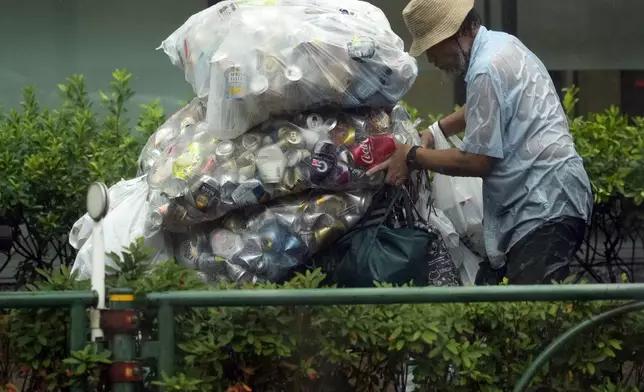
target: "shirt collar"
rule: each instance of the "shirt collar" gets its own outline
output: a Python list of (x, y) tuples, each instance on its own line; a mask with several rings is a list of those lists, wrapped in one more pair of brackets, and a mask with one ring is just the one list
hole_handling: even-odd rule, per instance
[(488, 29), (484, 26), (481, 25), (476, 36), (472, 45), (469, 62), (467, 73), (468, 75), (470, 71), (475, 58), (479, 51), (479, 50), (486, 40), (486, 37), (488, 33)]

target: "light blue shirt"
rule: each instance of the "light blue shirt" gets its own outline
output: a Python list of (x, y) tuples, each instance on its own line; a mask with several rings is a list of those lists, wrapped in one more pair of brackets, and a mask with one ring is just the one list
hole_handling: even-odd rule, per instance
[(469, 68), (465, 79), (467, 84), (466, 129), (461, 151), (489, 156), (497, 159), (490, 174), (483, 179), (484, 221), (484, 233), (486, 252), (494, 269), (505, 264), (505, 255), (511, 247), (532, 230), (554, 218), (566, 216), (588, 220), (592, 209), (593, 199), (590, 182), (569, 130), (567, 118), (549, 74), (542, 62), (515, 37), (481, 27), (473, 43)]

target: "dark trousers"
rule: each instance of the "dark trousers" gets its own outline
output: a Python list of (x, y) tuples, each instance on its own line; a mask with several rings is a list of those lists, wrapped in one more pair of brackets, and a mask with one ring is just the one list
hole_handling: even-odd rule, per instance
[(475, 281), (476, 285), (498, 285), (506, 276), (509, 280), (509, 284), (519, 285), (536, 284), (550, 284), (553, 280), (562, 281), (570, 275), (570, 265), (581, 246), (585, 236), (586, 224), (583, 219), (568, 217), (560, 217), (547, 222), (530, 232), (512, 247), (506, 255), (506, 263), (501, 269), (493, 270), (488, 260), (480, 263), (480, 268)]

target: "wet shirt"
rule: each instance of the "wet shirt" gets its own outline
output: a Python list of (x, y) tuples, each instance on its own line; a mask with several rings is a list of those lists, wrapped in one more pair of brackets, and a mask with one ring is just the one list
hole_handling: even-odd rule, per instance
[(466, 130), (461, 151), (488, 156), (497, 159), (490, 174), (483, 179), (484, 229), (486, 251), (493, 267), (497, 268), (505, 264), (505, 255), (513, 245), (532, 230), (554, 218), (568, 216), (588, 220), (592, 208), (593, 198), (589, 179), (574, 145), (564, 110), (546, 68), (538, 58), (513, 36), (481, 27), (474, 41), (467, 75)]

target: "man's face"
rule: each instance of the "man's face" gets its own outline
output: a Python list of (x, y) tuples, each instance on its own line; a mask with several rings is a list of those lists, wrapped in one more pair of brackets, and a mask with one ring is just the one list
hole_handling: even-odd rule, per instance
[(464, 75), (466, 72), (469, 64), (465, 54), (454, 37), (443, 41), (426, 51), (426, 54), (428, 61), (443, 71), (450, 74), (457, 75)]

